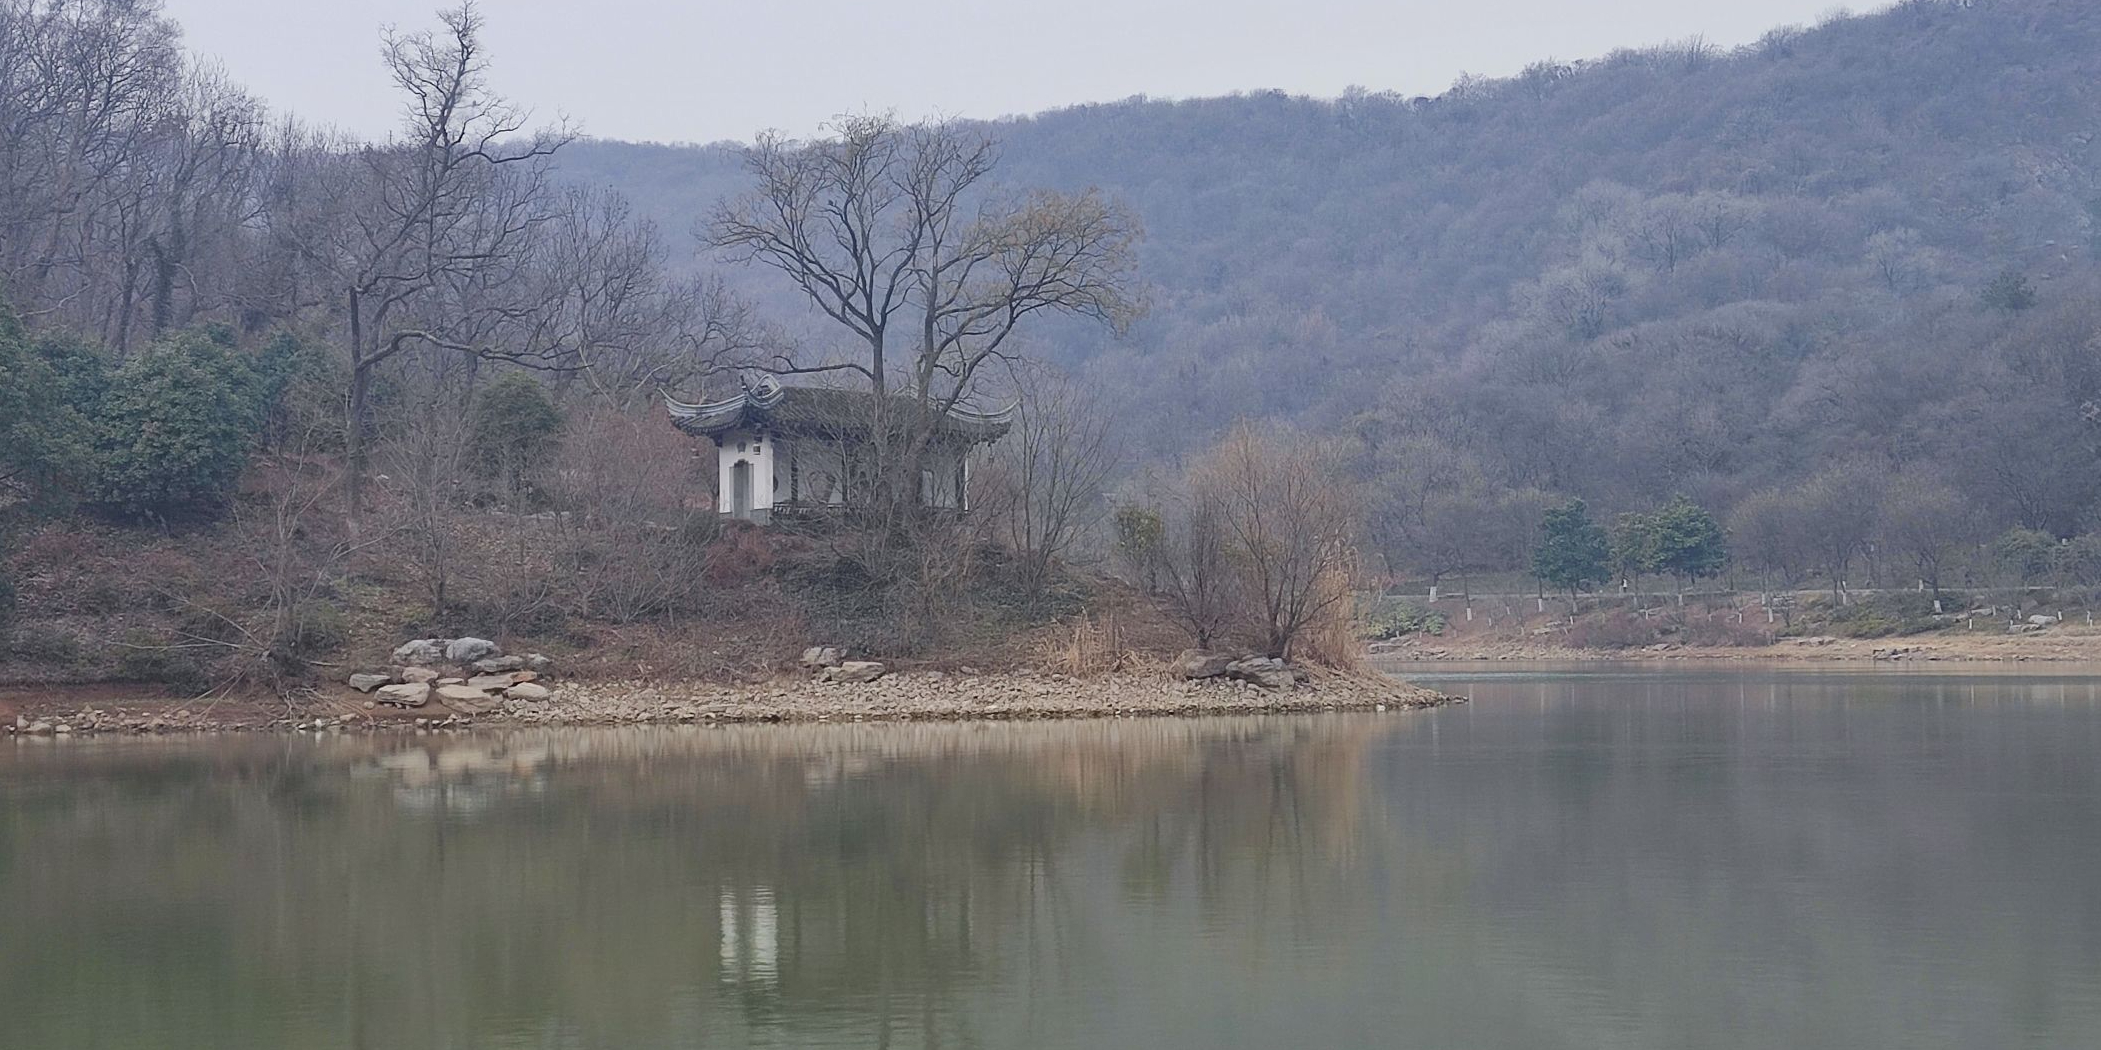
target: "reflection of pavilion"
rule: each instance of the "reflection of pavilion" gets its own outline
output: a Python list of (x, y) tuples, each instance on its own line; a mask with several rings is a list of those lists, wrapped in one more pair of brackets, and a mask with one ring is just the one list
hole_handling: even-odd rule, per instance
[(778, 914), (772, 890), (768, 887), (757, 887), (741, 893), (726, 889), (719, 896), (720, 979), (725, 983), (773, 987), (778, 984)]

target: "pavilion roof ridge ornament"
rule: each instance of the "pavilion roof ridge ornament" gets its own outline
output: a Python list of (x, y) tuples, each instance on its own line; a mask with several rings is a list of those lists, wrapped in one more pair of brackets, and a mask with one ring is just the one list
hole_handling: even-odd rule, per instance
[(779, 402), (785, 395), (786, 388), (774, 374), (762, 371), (755, 373), (744, 373), (739, 375), (739, 382), (751, 403), (764, 407), (771, 407)]
[[(750, 408), (769, 409), (777, 405), (786, 395), (786, 388), (770, 373), (760, 373), (756, 381), (747, 374), (739, 375), (739, 391), (724, 398), (696, 403), (683, 402), (666, 390), (660, 390), (674, 423), (684, 429), (710, 428), (721, 423), (732, 424)], [(690, 420), (694, 426), (686, 425)]]

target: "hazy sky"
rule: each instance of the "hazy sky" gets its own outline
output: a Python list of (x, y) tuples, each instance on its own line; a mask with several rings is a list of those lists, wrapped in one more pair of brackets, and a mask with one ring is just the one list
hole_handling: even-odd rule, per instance
[[(1330, 97), (1349, 85), (1435, 95), (1460, 73), (1507, 76), (1538, 57), (1571, 59), (1698, 34), (1724, 46), (1750, 41), (1775, 25), (1812, 22), (1837, 9), (1831, 0), (1041, 0), (747, 0), (738, 3), (667, 0), (483, 0), (497, 88), (543, 116), (566, 114), (594, 136), (657, 141), (744, 139), (763, 127), (805, 134), (831, 114), (868, 109), (987, 118), (1131, 96), (1190, 97), (1269, 88)], [(165, 0), (195, 52), (215, 58), (276, 108), (373, 136), (392, 126), (396, 107), (377, 57), (380, 26), (427, 27), (438, 0)]]

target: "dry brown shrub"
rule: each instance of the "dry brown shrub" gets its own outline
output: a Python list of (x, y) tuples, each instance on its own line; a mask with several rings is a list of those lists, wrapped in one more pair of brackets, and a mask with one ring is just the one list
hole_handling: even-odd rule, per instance
[(1295, 656), (1307, 630), (1351, 618), (1354, 602), (1349, 583), (1358, 560), (1354, 541), (1363, 526), (1359, 493), (1344, 480), (1343, 448), (1336, 442), (1289, 430), (1241, 425), (1235, 427), (1192, 471), (1192, 488), (1199, 497), (1215, 505), (1229, 542), (1230, 561), (1240, 579), (1243, 605), (1252, 612), (1268, 654), (1289, 658)]
[(76, 566), (88, 560), (93, 552), (93, 544), (86, 536), (66, 528), (52, 527), (39, 532), (26, 541), (13, 559), (16, 570), (25, 573), (49, 572)]
[(660, 414), (601, 406), (573, 415), (550, 489), (565, 513), (557, 516), (559, 556), (580, 608), (620, 623), (673, 615), (691, 608), (705, 587), (720, 583), (714, 576), (717, 520), (708, 476), (689, 439), (663, 424)]
[(1772, 644), (1773, 632), (1761, 621), (1746, 623), (1737, 622), (1738, 610), (1725, 610), (1719, 615), (1689, 615), (1684, 618), (1683, 637), (1688, 644), (1709, 647), (1756, 647)]
[(1330, 567), (1320, 575), (1315, 586), (1315, 613), (1301, 630), (1295, 644), (1295, 653), (1301, 661), (1344, 672), (1357, 672), (1364, 669), (1367, 652), (1359, 633), (1357, 619), (1358, 605), (1355, 599), (1354, 576), (1344, 564)]
[(1638, 648), (1658, 642), (1659, 626), (1650, 619), (1625, 610), (1616, 609), (1586, 617), (1572, 627), (1566, 636), (1569, 644), (1582, 648), (1618, 649)]
[(730, 527), (712, 544), (705, 554), (704, 577), (710, 585), (722, 588), (732, 588), (749, 584), (773, 571), (780, 557), (773, 535), (761, 527), (738, 524)]
[(1034, 662), (1048, 671), (1077, 677), (1107, 674), (1134, 669), (1142, 661), (1126, 642), (1120, 619), (1113, 611), (1098, 620), (1092, 614), (1083, 614), (1068, 623), (1057, 625), (1038, 639), (1034, 646)]

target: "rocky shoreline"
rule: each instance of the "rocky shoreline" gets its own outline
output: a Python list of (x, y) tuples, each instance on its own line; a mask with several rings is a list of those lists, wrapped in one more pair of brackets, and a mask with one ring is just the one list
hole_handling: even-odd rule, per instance
[(1122, 673), (1083, 677), (1029, 672), (958, 674), (937, 671), (900, 671), (862, 682), (788, 675), (765, 683), (741, 685), (631, 681), (566, 681), (549, 697), (504, 697), (484, 710), (458, 710), (435, 696), (425, 708), (368, 707), (361, 699), (327, 699), (292, 709), (280, 701), (219, 699), (182, 702), (102, 703), (67, 709), (26, 705), (5, 732), (27, 738), (219, 732), (370, 732), (517, 727), (885, 721), (1015, 720), (1416, 710), (1462, 701), (1382, 675), (1313, 671), (1288, 688), (1229, 678), (1179, 680), (1166, 672)]

